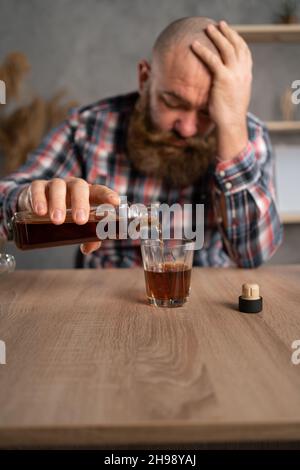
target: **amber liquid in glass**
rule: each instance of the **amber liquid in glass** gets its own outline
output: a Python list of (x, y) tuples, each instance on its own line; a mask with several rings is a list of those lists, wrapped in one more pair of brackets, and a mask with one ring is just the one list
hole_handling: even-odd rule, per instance
[(166, 262), (159, 266), (155, 266), (152, 270), (144, 270), (147, 295), (149, 299), (154, 299), (162, 301), (172, 300), (182, 302), (188, 297), (190, 288), (191, 273), (191, 269), (182, 263), (170, 262)]

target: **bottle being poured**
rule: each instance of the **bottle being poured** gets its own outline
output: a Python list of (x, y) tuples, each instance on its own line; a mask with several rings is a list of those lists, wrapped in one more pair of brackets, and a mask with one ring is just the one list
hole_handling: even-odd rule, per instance
[(158, 212), (159, 202), (148, 205), (138, 204), (128, 204), (126, 196), (120, 196), (120, 206), (115, 206), (108, 204), (102, 204), (98, 206), (91, 206), (88, 221), (82, 225), (76, 224), (73, 219), (71, 209), (67, 209), (64, 223), (59, 225), (53, 224), (48, 215), (43, 216), (39, 216), (32, 212), (28, 211), (24, 211), (16, 212), (11, 220), (10, 226), (15, 244), (21, 250), (69, 245), (102, 240), (107, 239), (117, 239), (131, 238), (136, 239), (140, 237), (155, 237), (160, 240), (161, 234), (161, 227), (159, 221)]

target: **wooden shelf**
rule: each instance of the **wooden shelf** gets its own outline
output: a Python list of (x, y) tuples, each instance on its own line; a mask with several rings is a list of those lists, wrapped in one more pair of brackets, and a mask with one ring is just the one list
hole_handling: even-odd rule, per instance
[(280, 216), (281, 222), (285, 224), (287, 224), (300, 223), (300, 213), (281, 213)]
[(232, 25), (233, 28), (248, 42), (281, 42), (285, 43), (296, 42), (300, 42), (300, 24), (293, 24), (289, 25), (281, 24), (255, 24), (251, 25)]
[(291, 133), (296, 132), (300, 132), (300, 121), (270, 121), (266, 123), (268, 128), (270, 132)]

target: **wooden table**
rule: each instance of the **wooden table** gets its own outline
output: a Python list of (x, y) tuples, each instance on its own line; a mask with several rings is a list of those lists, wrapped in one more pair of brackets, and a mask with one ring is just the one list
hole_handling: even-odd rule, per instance
[[(18, 271), (0, 278), (0, 339), (6, 342), (7, 364), (0, 366), (0, 446), (87, 446), (204, 443), (258, 441), (300, 441), (300, 366), (292, 363), (292, 342), (300, 337), (300, 265), (264, 267), (254, 270), (222, 269), (194, 269), (192, 279), (192, 293), (189, 301), (184, 307), (175, 309), (160, 309), (146, 305), (142, 270), (78, 270)], [(242, 282), (258, 281), (264, 300), (264, 311), (257, 315), (242, 314), (236, 309)]]

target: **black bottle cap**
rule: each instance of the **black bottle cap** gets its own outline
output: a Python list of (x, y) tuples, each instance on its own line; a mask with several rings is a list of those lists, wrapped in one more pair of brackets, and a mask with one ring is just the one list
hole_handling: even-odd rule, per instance
[(259, 285), (247, 283), (242, 285), (242, 294), (239, 298), (239, 311), (246, 313), (258, 313), (262, 311), (263, 305), (263, 298), (259, 294)]

